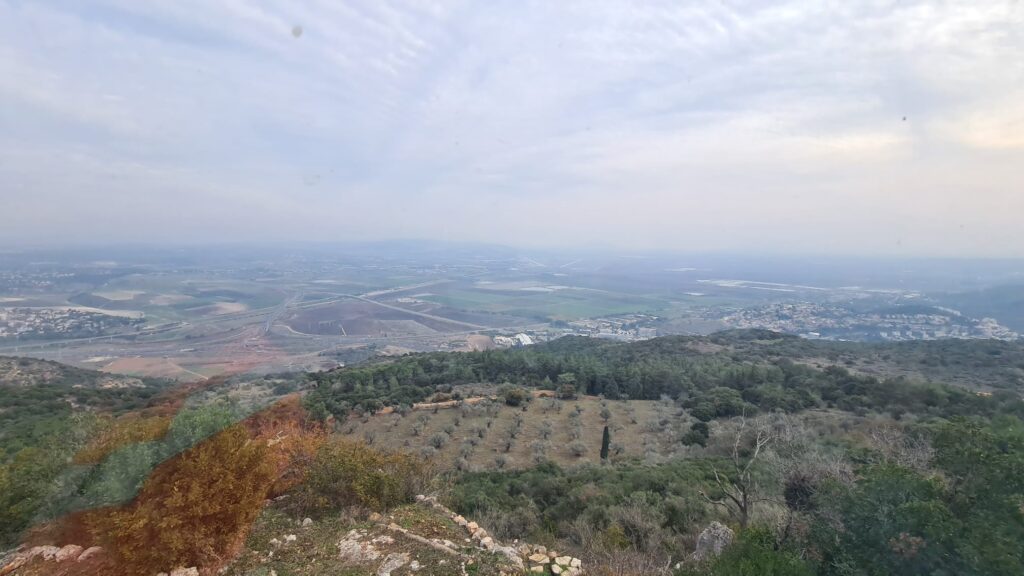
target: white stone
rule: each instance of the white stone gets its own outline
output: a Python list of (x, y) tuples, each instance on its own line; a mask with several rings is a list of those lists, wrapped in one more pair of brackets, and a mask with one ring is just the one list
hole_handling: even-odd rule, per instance
[(61, 548), (55, 555), (55, 560), (58, 562), (62, 562), (68, 560), (77, 559), (84, 549), (81, 546), (70, 544)]
[(471, 533), (475, 532), (479, 527), (479, 525), (475, 522), (469, 522), (466, 526), (467, 530)]
[(410, 562), (409, 567), (410, 571), (414, 572), (419, 571), (422, 567), (418, 561), (416, 560), (412, 560), (414, 561)]
[(578, 568), (581, 567), (582, 563), (581, 559), (576, 558), (572, 558), (570, 562), (570, 566), (574, 568)]
[(551, 570), (553, 574), (559, 575), (563, 572), (563, 568), (557, 564), (555, 564), (551, 566)]
[(560, 556), (555, 558), (555, 563), (565, 566), (569, 566), (572, 559), (570, 556)]
[(302, 520), (302, 521), (301, 525), (304, 527), (308, 527), (312, 525), (313, 524), (313, 520), (311, 518), (307, 517)]
[(187, 568), (181, 567), (175, 569), (170, 572), (170, 576), (199, 576), (198, 568), (194, 567)]
[(377, 576), (390, 576), (393, 571), (397, 570), (409, 562), (409, 555), (406, 553), (391, 553), (386, 557), (377, 571)]
[(293, 542), (297, 540), (297, 536), (293, 534), (289, 534), (284, 537), (286, 543), (291, 542)]
[(38, 546), (31, 549), (28, 555), (30, 559), (36, 556), (42, 556), (44, 560), (53, 560), (61, 549), (55, 546), (48, 546)]
[(530, 571), (534, 573), (542, 573), (546, 570), (544, 566), (534, 566), (530, 568)]
[(485, 549), (489, 549), (494, 545), (493, 540), (492, 538), (488, 536), (481, 539), (480, 543)]
[(102, 548), (98, 546), (94, 546), (87, 549), (81, 553), (78, 557), (78, 561), (83, 561), (96, 554), (100, 552)]

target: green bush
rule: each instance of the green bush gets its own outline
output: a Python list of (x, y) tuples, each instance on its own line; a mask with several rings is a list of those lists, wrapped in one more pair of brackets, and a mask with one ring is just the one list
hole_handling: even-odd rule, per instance
[(301, 506), (309, 513), (325, 513), (352, 506), (362, 506), (376, 510), (385, 510), (411, 501), (415, 495), (423, 489), (430, 477), (430, 470), (424, 461), (407, 454), (399, 453), (386, 453), (372, 449), (364, 444), (336, 437), (321, 446), (307, 473), (305, 480), (299, 491)]
[(814, 570), (794, 552), (779, 548), (773, 534), (767, 528), (750, 528), (740, 533), (736, 541), (724, 550), (721, 556), (711, 561), (705, 566), (686, 569), (677, 572), (677, 576), (813, 576)]

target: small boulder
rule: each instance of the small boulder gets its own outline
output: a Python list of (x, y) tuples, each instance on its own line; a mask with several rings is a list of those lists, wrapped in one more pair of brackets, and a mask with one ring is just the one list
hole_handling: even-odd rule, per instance
[(77, 560), (82, 561), (86, 560), (90, 557), (102, 551), (102, 548), (98, 546), (93, 546), (86, 549), (78, 556)]
[(555, 558), (555, 563), (565, 566), (569, 566), (572, 559), (570, 556), (560, 556)]
[(563, 570), (563, 567), (558, 565), (559, 564), (555, 564), (551, 566), (551, 570), (553, 574), (558, 575), (562, 574)]
[(474, 533), (479, 527), (479, 525), (475, 522), (469, 522), (466, 526), (467, 530), (471, 533)]
[(538, 565), (539, 566), (534, 566), (529, 569), (533, 573), (544, 573), (546, 567), (542, 566)]
[(409, 555), (406, 553), (392, 553), (387, 555), (377, 571), (377, 576), (390, 576), (393, 571), (397, 570), (409, 562)]
[(546, 564), (550, 562), (550, 558), (545, 554), (540, 553), (536, 553), (530, 556), (529, 555), (529, 560), (537, 564)]
[(59, 547), (48, 545), (31, 548), (28, 554), (28, 558), (32, 558), (36, 556), (41, 556), (45, 560), (54, 560), (61, 549)]
[(312, 525), (313, 524), (313, 520), (311, 518), (307, 517), (302, 520), (301, 526), (304, 527), (308, 527)]
[(492, 537), (486, 536), (480, 540), (480, 545), (486, 549), (491, 549), (494, 544)]
[(55, 559), (57, 562), (61, 562), (69, 560), (77, 559), (84, 549), (81, 546), (70, 544), (61, 548), (55, 555)]
[(734, 533), (730, 528), (716, 521), (702, 531), (698, 537), (695, 551), (691, 557), (696, 561), (701, 562), (711, 558), (718, 557), (727, 546), (733, 541)]
[(170, 576), (199, 576), (198, 568), (194, 567), (187, 568), (181, 567), (175, 569), (170, 572)]

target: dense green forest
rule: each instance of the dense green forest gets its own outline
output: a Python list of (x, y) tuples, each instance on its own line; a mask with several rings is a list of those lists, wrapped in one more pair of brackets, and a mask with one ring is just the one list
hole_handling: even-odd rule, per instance
[[(1012, 379), (1024, 364), (1022, 345), (1010, 343), (958, 341), (958, 347), (945, 342), (909, 343), (913, 346), (815, 342), (765, 331), (732, 331), (705, 337), (668, 337), (627, 344), (570, 336), (541, 345), (523, 348), (465, 353), (436, 353), (415, 355), (358, 367), (310, 375), (318, 387), (307, 399), (314, 412), (344, 417), (352, 408), (373, 411), (387, 405), (418, 403), (443, 387), (476, 383), (509, 383), (552, 390), (569, 383), (582, 393), (610, 398), (655, 399), (666, 396), (680, 400), (702, 420), (775, 410), (794, 412), (810, 408), (837, 408), (849, 411), (884, 410), (897, 417), (904, 412), (950, 416), (960, 414), (990, 415), (1007, 411), (1020, 414), (1020, 403), (1007, 402), (1019, 393)], [(975, 382), (978, 387), (1001, 384), (991, 395), (979, 395), (965, 386), (951, 385), (928, 359), (935, 355), (956, 363), (957, 368), (948, 370), (949, 380), (960, 382), (967, 364), (985, 365), (1005, 377), (989, 383), (990, 373), (980, 374)], [(927, 369), (888, 377), (873, 375), (846, 365), (898, 358), (891, 366), (901, 365), (911, 353), (923, 358)], [(821, 369), (801, 359), (826, 358)]]

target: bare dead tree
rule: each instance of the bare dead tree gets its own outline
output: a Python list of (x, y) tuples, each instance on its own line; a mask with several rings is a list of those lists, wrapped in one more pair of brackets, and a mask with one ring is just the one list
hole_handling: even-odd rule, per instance
[[(749, 431), (746, 417), (741, 415), (740, 426), (735, 435), (730, 457), (731, 471), (726, 473), (713, 466), (714, 478), (718, 489), (723, 495), (719, 498), (711, 498), (704, 490), (700, 491), (701, 496), (710, 504), (724, 508), (729, 514), (739, 522), (741, 529), (748, 526), (753, 507), (757, 503), (771, 500), (760, 495), (760, 487), (754, 473), (755, 466), (765, 454), (775, 438), (775, 434), (768, 422), (757, 418)], [(749, 450), (745, 450), (745, 442), (751, 433)]]

